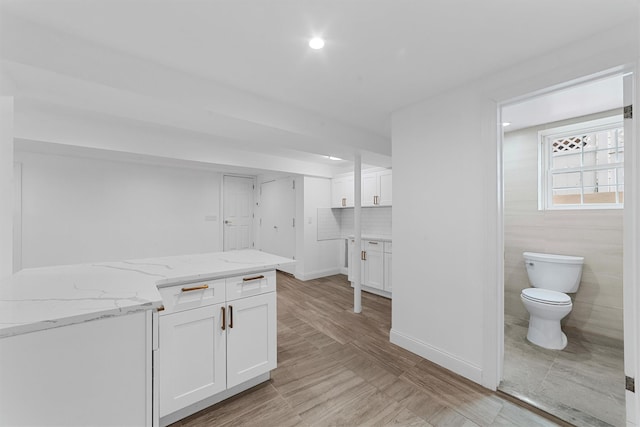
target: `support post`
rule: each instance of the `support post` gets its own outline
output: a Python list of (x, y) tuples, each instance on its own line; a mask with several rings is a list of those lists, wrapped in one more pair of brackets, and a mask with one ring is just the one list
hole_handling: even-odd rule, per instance
[(362, 311), (361, 297), (362, 269), (362, 265), (363, 261), (361, 256), (357, 256), (361, 253), (362, 248), (361, 241), (361, 157), (360, 153), (356, 153), (354, 157), (354, 253), (354, 258), (357, 257), (357, 262), (354, 262), (354, 269), (353, 273), (354, 281), (354, 313), (361, 313)]

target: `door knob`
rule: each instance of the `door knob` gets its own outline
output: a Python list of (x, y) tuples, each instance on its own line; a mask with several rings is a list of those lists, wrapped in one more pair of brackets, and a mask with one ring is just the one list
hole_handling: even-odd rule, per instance
[(226, 220), (225, 219), (224, 224), (229, 225), (232, 223), (230, 222), (232, 221)]

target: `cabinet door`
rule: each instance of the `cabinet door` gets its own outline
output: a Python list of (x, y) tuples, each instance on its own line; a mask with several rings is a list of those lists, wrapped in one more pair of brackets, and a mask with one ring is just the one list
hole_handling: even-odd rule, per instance
[(348, 280), (351, 281), (353, 280), (353, 268), (354, 262), (355, 262), (353, 257), (354, 255), (354, 245), (355, 247), (354, 239), (349, 239), (348, 242), (348, 266), (347, 264), (348, 272)]
[(384, 291), (392, 292), (392, 253), (384, 253), (384, 278), (385, 276), (384, 285)]
[(378, 185), (377, 182), (378, 178), (376, 173), (370, 173), (366, 174), (363, 174), (361, 184), (362, 182), (361, 202), (362, 206), (374, 206), (376, 200), (378, 195), (377, 190)]
[(376, 242), (368, 242), (365, 244), (366, 256), (365, 266), (364, 285), (374, 288), (383, 290), (384, 285), (384, 267), (383, 252), (381, 247), (382, 243)]
[(353, 175), (349, 177), (345, 177), (332, 179), (332, 199), (331, 207), (352, 207), (354, 204), (354, 182)]
[(378, 185), (379, 189), (378, 194), (378, 205), (388, 206), (392, 206), (392, 170), (387, 170), (389, 171), (378, 172)]
[(160, 317), (158, 360), (158, 369), (160, 417), (162, 417), (222, 391), (226, 390), (226, 379), (225, 364), (226, 333), (222, 328), (221, 315), (223, 304), (214, 305), (170, 314)]
[(277, 362), (277, 340), (276, 293), (272, 292), (229, 302), (227, 308), (227, 387), (231, 388), (252, 378), (276, 368)]

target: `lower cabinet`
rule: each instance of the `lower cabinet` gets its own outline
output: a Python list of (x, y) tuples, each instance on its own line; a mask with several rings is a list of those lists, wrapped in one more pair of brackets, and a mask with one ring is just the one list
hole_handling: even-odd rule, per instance
[(392, 293), (392, 261), (391, 242), (385, 242), (384, 259), (384, 274), (385, 278), (384, 283), (384, 290)]
[(391, 297), (391, 272), (390, 253), (386, 253), (386, 246), (391, 243), (373, 240), (363, 240), (361, 251), (355, 251), (355, 239), (349, 239), (348, 256), (348, 279), (353, 282), (353, 267), (357, 265), (361, 265), (361, 284), (365, 287), (364, 290), (379, 294), (387, 297)]
[(222, 317), (223, 303), (174, 313), (160, 317), (159, 336), (160, 350), (158, 355), (160, 410), (160, 418), (222, 391), (226, 390), (226, 334), (222, 327)]
[[(193, 284), (160, 289), (165, 303), (166, 312), (161, 312), (159, 327), (159, 345), (157, 356), (159, 403), (159, 414), (161, 418), (219, 394), (276, 368), (277, 362), (277, 326), (275, 280), (275, 270), (255, 275), (234, 277), (207, 283)], [(205, 305), (197, 308), (198, 301)]]
[(252, 378), (276, 368), (277, 362), (276, 327), (276, 295), (274, 291), (270, 293), (242, 299), (230, 302), (228, 306), (228, 312), (229, 318), (227, 332), (227, 388), (231, 388)]

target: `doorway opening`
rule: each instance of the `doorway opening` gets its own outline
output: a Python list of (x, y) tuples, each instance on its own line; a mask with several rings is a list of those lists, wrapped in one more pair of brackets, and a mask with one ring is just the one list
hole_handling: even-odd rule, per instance
[[(501, 381), (498, 389), (575, 425), (625, 425), (625, 357), (629, 356), (624, 346), (623, 254), (624, 200), (624, 168), (632, 163), (624, 159), (625, 145), (631, 143), (631, 134), (624, 118), (624, 96), (632, 80), (616, 74), (591, 79), (556, 90), (501, 105), (499, 113), (503, 126), (501, 153), (502, 162), (504, 269), (504, 352)], [(547, 349), (529, 341), (530, 314), (521, 299), (522, 290), (531, 287), (522, 252), (579, 256), (584, 257), (581, 281), (577, 292), (569, 292), (571, 308), (560, 324), (569, 341), (564, 349)]]

